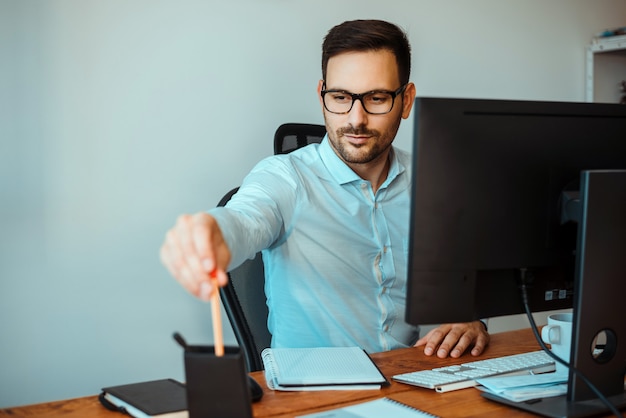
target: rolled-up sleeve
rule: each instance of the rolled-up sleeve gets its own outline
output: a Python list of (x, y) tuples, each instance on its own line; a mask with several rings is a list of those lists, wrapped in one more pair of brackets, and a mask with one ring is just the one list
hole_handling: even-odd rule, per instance
[(231, 252), (231, 261), (227, 270), (232, 270), (240, 265), (246, 260), (252, 258), (260, 251), (270, 247), (285, 231), (285, 214), (291, 213), (297, 191), (297, 183), (293, 180), (298, 176), (291, 167), (288, 159), (275, 156), (263, 160), (254, 167), (244, 180), (238, 191), (224, 207), (214, 208), (208, 211), (216, 220), (220, 226), (224, 238)]

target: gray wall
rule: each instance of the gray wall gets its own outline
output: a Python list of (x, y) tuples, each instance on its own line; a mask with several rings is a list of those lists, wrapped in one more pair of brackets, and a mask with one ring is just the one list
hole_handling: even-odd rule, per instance
[[(284, 121), (323, 123), (314, 88), (319, 78), (320, 42), (330, 26), (352, 18), (386, 18), (407, 29), (414, 49), (414, 79), (419, 95), (584, 101), (584, 49), (596, 31), (625, 24), (626, 2), (622, 0), (438, 0), (338, 1), (234, 0), (229, 2), (145, 0), (0, 0), (0, 407), (94, 394), (103, 386), (164, 377), (183, 379), (182, 354), (170, 336), (176, 329), (194, 343), (211, 343), (210, 308), (183, 292), (158, 263), (158, 249), (165, 232), (178, 214), (212, 207), (260, 159), (272, 153), (272, 132)], [(411, 121), (402, 126), (397, 145), (410, 150)], [(228, 329), (226, 342), (236, 341)]]

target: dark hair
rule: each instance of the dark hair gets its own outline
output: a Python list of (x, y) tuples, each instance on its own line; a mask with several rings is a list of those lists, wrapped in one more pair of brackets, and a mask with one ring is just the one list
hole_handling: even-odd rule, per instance
[(327, 64), (330, 58), (345, 52), (380, 50), (389, 50), (395, 55), (399, 73), (399, 78), (402, 85), (408, 83), (410, 75), (411, 59), (410, 44), (404, 31), (394, 24), (379, 20), (355, 20), (342, 23), (332, 28), (325, 37), (322, 47), (322, 78), (326, 79)]

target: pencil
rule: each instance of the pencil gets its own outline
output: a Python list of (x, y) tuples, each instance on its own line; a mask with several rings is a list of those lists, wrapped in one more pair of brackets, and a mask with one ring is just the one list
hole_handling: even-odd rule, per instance
[(219, 357), (224, 355), (224, 351), (223, 338), (221, 318), (220, 305), (220, 298), (218, 290), (215, 291), (211, 299), (212, 310), (213, 326), (214, 339), (215, 355)]
[(219, 290), (216, 279), (216, 272), (214, 271), (210, 273), (214, 287), (213, 293), (211, 297), (212, 321), (214, 340), (214, 345), (215, 355), (219, 357), (223, 356), (224, 352), (223, 334), (222, 327)]

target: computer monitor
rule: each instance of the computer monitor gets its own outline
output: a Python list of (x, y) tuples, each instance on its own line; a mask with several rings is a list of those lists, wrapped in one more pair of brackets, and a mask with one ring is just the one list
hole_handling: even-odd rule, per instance
[[(603, 192), (614, 198), (600, 204), (616, 210), (611, 217), (595, 216), (593, 223), (581, 216), (588, 200), (596, 195), (590, 191), (587, 170), (626, 170), (626, 106), (605, 104), (436, 98), (417, 98), (414, 109), (415, 123), (409, 268), (406, 320), (414, 325), (465, 321), (524, 312), (520, 290), (522, 277), (528, 291), (528, 301), (532, 312), (574, 307), (574, 347), (571, 360), (578, 366), (587, 361), (589, 346), (579, 338), (601, 327), (618, 336), (610, 361), (598, 366), (606, 370), (609, 363), (617, 372), (610, 378), (601, 373), (596, 380), (610, 380), (608, 392), (616, 392), (615, 374), (622, 374), (618, 397), (623, 398), (623, 380), (626, 361), (626, 231), (626, 183), (619, 185), (624, 177), (619, 171), (605, 174), (613, 179), (615, 189)], [(583, 268), (586, 260), (579, 235), (590, 236), (584, 228), (601, 230), (603, 222), (619, 232), (604, 242), (603, 231), (595, 247), (610, 246), (611, 265), (597, 276)], [(594, 398), (583, 390), (573, 393), (578, 385), (570, 376), (570, 399)]]

